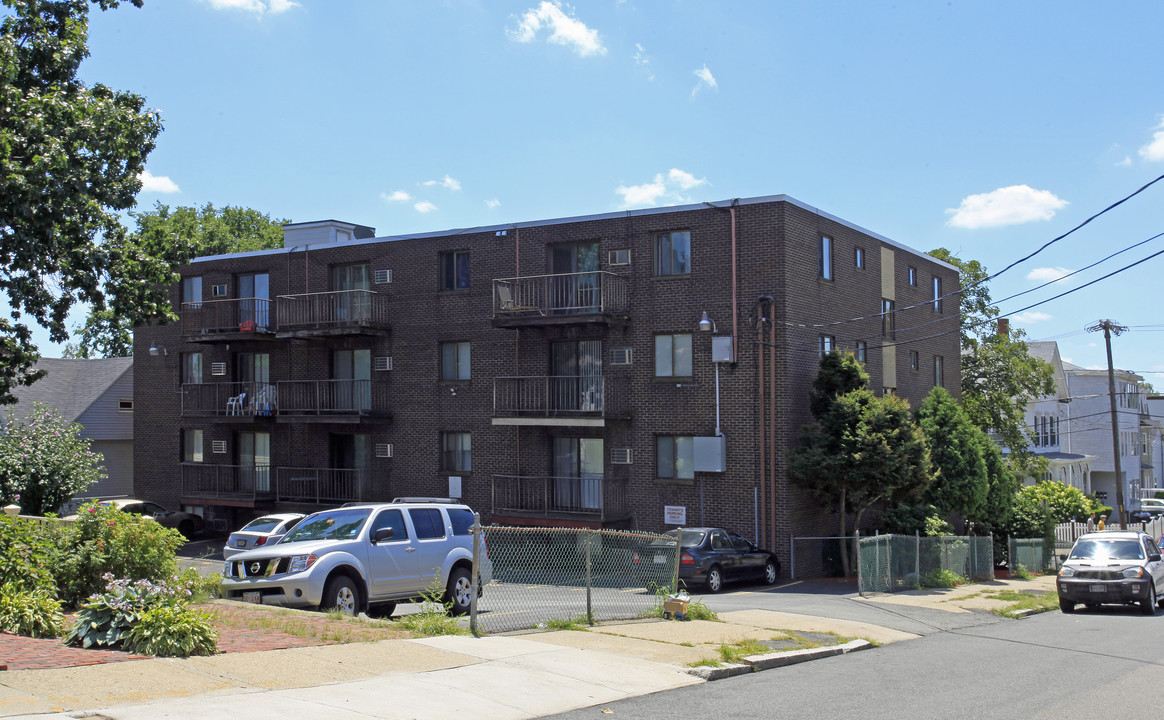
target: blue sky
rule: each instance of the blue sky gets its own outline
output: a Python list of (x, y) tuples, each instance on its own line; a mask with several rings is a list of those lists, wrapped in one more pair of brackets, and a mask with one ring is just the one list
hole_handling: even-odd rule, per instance
[[(605, 212), (622, 209), (784, 193), (922, 251), (943, 246), (996, 272), (1164, 173), (1164, 81), (1158, 51), (1164, 4), (1074, 2), (708, 2), (704, 0), (597, 0), (573, 5), (542, 0), (146, 0), (145, 7), (93, 13), (84, 80), (142, 93), (165, 121), (138, 204), (243, 205), (296, 221), (334, 218), (371, 225), (387, 235)], [(1138, 371), (1164, 390), (1159, 281), (1164, 255), (1071, 295), (1015, 315), (1019, 310), (1164, 249), (1164, 238), (1000, 306), (1033, 339), (1058, 339), (1064, 357), (1084, 367), (1104, 364), (1102, 337), (1082, 331), (1090, 322), (1108, 317), (1133, 328), (1114, 342), (1116, 365)], [(1000, 301), (1164, 231), (1163, 181), (991, 282), (992, 297)]]

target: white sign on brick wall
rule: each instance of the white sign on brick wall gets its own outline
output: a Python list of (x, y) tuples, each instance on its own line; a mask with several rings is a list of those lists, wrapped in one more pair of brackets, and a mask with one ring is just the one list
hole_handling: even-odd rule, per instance
[(684, 525), (687, 523), (685, 506), (664, 506), (664, 520), (665, 524), (676, 525)]

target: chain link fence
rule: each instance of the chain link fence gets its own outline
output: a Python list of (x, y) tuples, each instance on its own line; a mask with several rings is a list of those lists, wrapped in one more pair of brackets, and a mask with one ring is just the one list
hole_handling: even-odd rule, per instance
[(860, 594), (886, 593), (911, 589), (921, 586), (942, 586), (949, 578), (945, 573), (952, 573), (962, 578), (979, 581), (994, 579), (993, 537), (989, 536), (938, 536), (930, 537), (899, 535), (877, 535), (870, 537), (862, 537), (859, 542), (858, 586)]
[(530, 629), (554, 629), (570, 624), (590, 624), (601, 621), (648, 616), (676, 583), (678, 552), (676, 536), (624, 531), (482, 526), (479, 553), (486, 553), (492, 564), (492, 581), (485, 586), (471, 613), (470, 624), (474, 632), (503, 632)]

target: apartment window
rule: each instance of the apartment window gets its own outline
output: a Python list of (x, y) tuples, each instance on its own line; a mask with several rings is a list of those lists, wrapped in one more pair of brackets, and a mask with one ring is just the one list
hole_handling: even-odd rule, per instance
[(933, 359), (934, 386), (944, 386), (944, 357), (936, 354)]
[(914, 267), (910, 266), (908, 269), (908, 285), (916, 287), (918, 283), (918, 270)]
[(859, 269), (864, 269), (865, 265), (865, 253), (863, 248), (859, 247), (855, 249), (854, 257), (855, 267)]
[(691, 273), (690, 244), (690, 231), (664, 233), (656, 236), (655, 241), (654, 275), (659, 276), (686, 274)]
[(856, 346), (856, 359), (863, 364), (867, 362), (867, 343), (864, 341), (857, 341)]
[(440, 380), (447, 381), (467, 380), (471, 379), (470, 366), (470, 342), (447, 342), (440, 344), (441, 358)]
[(672, 335), (656, 335), (655, 340), (655, 373), (657, 377), (692, 377), (692, 336), (688, 334), (674, 334)]
[(942, 311), (942, 285), (940, 277), (934, 276), (932, 280), (933, 295), (932, 300), (932, 308), (934, 312), (941, 313)]
[(119, 412), (125, 412), (132, 413), (133, 411), (134, 402), (132, 398), (121, 398), (118, 402), (118, 408)]
[(184, 462), (203, 462), (203, 431), (200, 429), (184, 429), (182, 435), (182, 458)]
[(459, 432), (444, 432), (442, 436), (442, 470), (450, 472), (471, 472), (471, 433)]
[(440, 290), (445, 291), (468, 289), (470, 285), (470, 251), (454, 251), (440, 253)]
[(181, 302), (194, 308), (200, 307), (202, 300), (202, 277), (185, 277), (182, 282), (182, 293)]
[(883, 387), (883, 396), (897, 396), (897, 389), (894, 387)]
[(831, 352), (835, 349), (836, 343), (835, 337), (831, 336), (822, 336), (819, 336), (818, 346), (820, 358), (822, 358)]
[(819, 243), (819, 276), (823, 279), (832, 279), (833, 275), (832, 268), (832, 238), (825, 236), (821, 236)]
[(657, 441), (657, 477), (664, 479), (694, 479), (694, 438), (689, 436), (658, 436)]
[(189, 353), (182, 353), (180, 375), (180, 382), (184, 384), (203, 383), (203, 357), (201, 352), (191, 352)]
[(909, 355), (910, 361), (910, 370), (917, 373), (920, 369), (920, 359), (918, 351), (910, 351)]
[(882, 299), (881, 304), (882, 330), (882, 336), (889, 339), (895, 339), (895, 301), (887, 299)]

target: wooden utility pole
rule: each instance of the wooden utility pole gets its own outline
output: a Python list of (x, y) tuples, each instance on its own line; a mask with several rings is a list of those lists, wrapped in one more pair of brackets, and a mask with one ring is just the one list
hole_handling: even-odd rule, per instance
[(1109, 319), (1103, 319), (1085, 329), (1090, 332), (1104, 331), (1107, 358), (1112, 441), (1116, 490), (1117, 514), (1117, 520), (1121, 528), (1125, 526), (1125, 511), (1124, 484), (1122, 477), (1119, 441), (1119, 430), (1111, 344), (1111, 338), (1113, 334), (1117, 336), (1124, 332), (1127, 328)]

